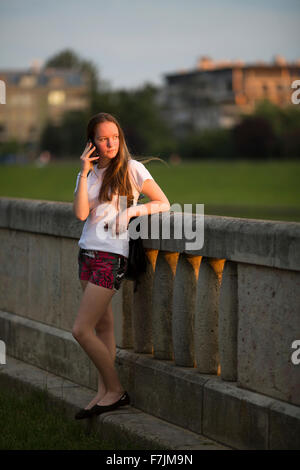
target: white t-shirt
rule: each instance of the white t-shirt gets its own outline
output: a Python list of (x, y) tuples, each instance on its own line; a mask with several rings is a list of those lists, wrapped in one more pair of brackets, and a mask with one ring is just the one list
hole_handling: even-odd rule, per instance
[[(99, 203), (98, 196), (103, 179), (103, 175), (105, 168), (100, 169), (94, 164), (94, 169), (96, 176), (92, 170), (88, 175), (87, 180), (88, 199), (89, 201), (90, 212), (85, 222), (80, 239), (79, 238), (78, 246), (85, 249), (97, 250), (121, 254), (128, 258), (129, 250), (129, 235), (128, 230), (119, 234), (116, 234), (114, 238), (109, 225), (108, 231), (104, 229), (105, 222), (109, 222), (110, 220), (114, 220), (118, 212), (122, 212), (126, 207), (126, 201), (119, 201), (120, 206), (118, 209), (118, 199), (116, 194), (110, 202)], [(154, 179), (144, 164), (132, 158), (128, 163), (129, 176), (131, 181), (134, 200), (132, 205), (137, 205), (137, 201), (141, 192), (144, 181), (148, 179)], [(76, 192), (79, 183), (80, 173), (78, 173), (74, 193)]]

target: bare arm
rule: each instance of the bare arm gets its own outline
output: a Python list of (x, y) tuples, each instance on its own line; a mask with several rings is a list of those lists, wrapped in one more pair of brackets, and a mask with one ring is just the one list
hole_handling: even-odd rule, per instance
[(122, 232), (127, 230), (129, 221), (132, 217), (145, 215), (168, 211), (170, 208), (170, 204), (167, 198), (159, 186), (154, 180), (149, 179), (144, 181), (144, 183), (141, 192), (151, 199), (151, 201), (147, 203), (135, 206), (131, 206), (127, 208), (120, 214), (116, 218), (111, 225), (111, 230), (114, 235)]
[(87, 183), (87, 175), (92, 165), (92, 161), (97, 159), (99, 157), (89, 158), (92, 153), (94, 152), (95, 148), (91, 143), (88, 143), (81, 157), (80, 158), (82, 162), (81, 177), (80, 175), (78, 186), (75, 194), (75, 198), (73, 204), (73, 211), (78, 219), (82, 221), (86, 220), (88, 216), (90, 211), (88, 198)]
[(141, 192), (147, 196), (151, 201), (147, 203), (129, 207), (128, 210), (128, 214), (129, 218), (160, 212), (168, 211), (170, 208), (170, 204), (166, 196), (159, 186), (154, 180), (149, 179), (145, 180)]
[(75, 198), (73, 204), (73, 212), (74, 212), (77, 219), (84, 221), (88, 217), (89, 213), (88, 191), (87, 190), (87, 176), (83, 177), (84, 176), (80, 177), (78, 187), (75, 194)]

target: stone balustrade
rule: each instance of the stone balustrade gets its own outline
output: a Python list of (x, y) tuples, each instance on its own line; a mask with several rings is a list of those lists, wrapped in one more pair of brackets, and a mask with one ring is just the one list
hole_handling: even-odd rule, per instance
[[(300, 407), (300, 365), (292, 363), (292, 343), (300, 338), (300, 223), (224, 217), (204, 215), (204, 243), (201, 249), (186, 250), (186, 238), (174, 239), (173, 228), (180, 213), (170, 212), (145, 217), (149, 220), (154, 217), (170, 223), (170, 239), (143, 239), (148, 261), (147, 272), (141, 276), (137, 291), (133, 292), (133, 281), (125, 280), (120, 291), (113, 298), (116, 341), (118, 348), (133, 352), (137, 358), (151, 358), (158, 363), (174, 365), (175, 370), (194, 371), (204, 378), (214, 377), (228, 385), (232, 382), (241, 390), (250, 391)], [(8, 354), (43, 367), (43, 357), (49, 369), (80, 383), (96, 388), (97, 378), (88, 367), (88, 358), (76, 364), (77, 344), (70, 342), (66, 353), (66, 339), (72, 328), (82, 293), (78, 277), (78, 243), (83, 223), (76, 219), (70, 203), (7, 198), (0, 198), (0, 308), (3, 314), (0, 324), (0, 338), (6, 342)], [(44, 334), (35, 336), (25, 332), (32, 327), (33, 321)], [(55, 342), (47, 340), (47, 326), (57, 333)], [(22, 323), (22, 334), (17, 334), (16, 322)]]

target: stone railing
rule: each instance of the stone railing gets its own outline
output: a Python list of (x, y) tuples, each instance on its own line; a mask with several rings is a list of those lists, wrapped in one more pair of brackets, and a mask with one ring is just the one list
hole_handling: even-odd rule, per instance
[[(300, 366), (292, 362), (293, 342), (300, 339), (300, 223), (293, 223), (204, 215), (204, 245), (200, 250), (186, 251), (186, 240), (172, 238), (172, 228), (179, 212), (163, 213), (164, 220), (169, 219), (171, 230), (171, 239), (148, 239), (143, 241), (149, 262), (147, 272), (141, 277), (137, 292), (133, 292), (133, 281), (124, 280), (120, 291), (113, 297), (116, 343), (120, 350), (118, 364), (127, 365), (119, 370), (129, 389), (133, 374), (139, 374), (139, 384), (143, 379), (143, 373), (139, 371), (139, 366), (153, 368), (157, 387), (168, 388), (159, 375), (165, 373), (174, 374), (174, 384), (181, 376), (183, 387), (182, 397), (187, 393), (186, 382), (212, 388), (210, 393), (218, 393), (223, 381), (234, 400), (237, 395), (236, 390), (251, 391), (271, 398), (265, 406), (277, 406), (277, 400), (292, 405), (292, 413), (299, 427), (300, 385)], [(72, 210), (72, 204), (55, 202), (8, 198), (0, 198), (0, 310), (0, 339), (5, 341), (8, 354), (95, 389), (98, 380), (95, 370), (70, 333), (74, 322), (82, 293), (78, 277), (78, 243), (83, 223), (76, 219)], [(192, 408), (181, 417), (173, 417), (179, 413), (157, 411), (157, 415), (193, 430), (241, 448), (250, 446), (246, 436), (243, 442), (236, 444), (240, 437), (224, 438), (214, 429), (208, 430), (211, 420), (199, 418)], [(267, 423), (262, 448), (269, 448), (271, 427)], [(143, 409), (148, 409), (135, 383), (136, 403)], [(206, 406), (213, 412), (217, 402), (207, 396)], [(257, 426), (252, 433), (261, 433), (262, 424), (257, 417)], [(254, 393), (251, 414), (254, 406), (258, 407)]]
[[(236, 381), (240, 387), (256, 391), (300, 406), (300, 365), (293, 364), (291, 358), (295, 350), (291, 347), (295, 339), (299, 341), (297, 348), (300, 349), (300, 223), (235, 218), (216, 216), (205, 216), (203, 249), (193, 252), (185, 250), (185, 240), (143, 240), (150, 261), (148, 272), (141, 279), (142, 287), (139, 292), (134, 294), (133, 313), (132, 344), (125, 343), (137, 352), (150, 353), (157, 359), (173, 360), (176, 366), (193, 367), (202, 374), (215, 374), (227, 381)], [(174, 221), (181, 214), (169, 213), (171, 232)]]

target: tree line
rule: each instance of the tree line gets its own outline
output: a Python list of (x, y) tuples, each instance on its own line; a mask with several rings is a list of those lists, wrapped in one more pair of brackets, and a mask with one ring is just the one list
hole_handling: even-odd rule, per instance
[(134, 90), (111, 90), (108, 82), (99, 77), (97, 68), (92, 62), (80, 58), (75, 52), (67, 49), (55, 55), (46, 62), (45, 67), (76, 68), (85, 73), (88, 79), (89, 108), (84, 111), (70, 111), (65, 113), (59, 126), (48, 121), (42, 132), (39, 143), (39, 150), (48, 150), (57, 158), (75, 158), (82, 153), (85, 143), (86, 125), (91, 116), (99, 112), (111, 113), (118, 119), (124, 131), (129, 149), (133, 155), (154, 156), (167, 159), (172, 155), (178, 155), (182, 159), (203, 159), (207, 158), (226, 159), (243, 158), (260, 160), (270, 158), (287, 159), (300, 158), (300, 107), (292, 104), (288, 107), (281, 108), (265, 100), (258, 103), (252, 115), (241, 115), (239, 123), (228, 129), (223, 128), (187, 131), (184, 137), (176, 135), (169, 122), (164, 118), (157, 99), (159, 89), (150, 83)]

